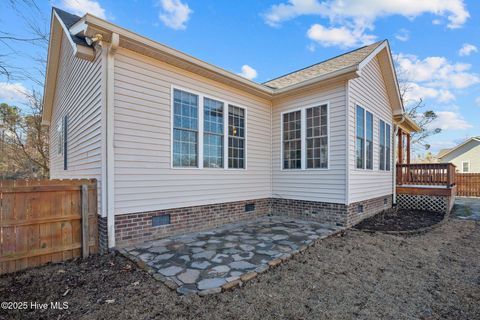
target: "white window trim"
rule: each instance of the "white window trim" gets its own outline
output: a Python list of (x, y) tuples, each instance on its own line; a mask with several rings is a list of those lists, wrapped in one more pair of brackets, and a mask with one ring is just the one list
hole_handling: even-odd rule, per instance
[[(462, 173), (466, 173), (470, 173), (470, 161), (462, 161)], [(464, 170), (464, 163), (467, 163), (468, 165), (468, 171), (466, 172)]]
[[(247, 108), (241, 105), (209, 94), (205, 94), (190, 88), (175, 85), (171, 85), (170, 96), (170, 111), (171, 115), (170, 130), (170, 168), (176, 170), (197, 170), (201, 169), (210, 170), (247, 170), (247, 139), (248, 135), (247, 118)], [(197, 95), (199, 100), (198, 105), (198, 140), (197, 153), (198, 161), (196, 167), (175, 167), (173, 164), (173, 143), (174, 121), (174, 89)], [(203, 151), (204, 147), (203, 143), (204, 129), (204, 98), (215, 100), (223, 103), (224, 110), (224, 131), (223, 135), (224, 143), (224, 151), (223, 168), (216, 168), (204, 167)], [(245, 118), (244, 157), (244, 168), (228, 168), (228, 109), (229, 105), (235, 106), (244, 110)]]
[[(285, 172), (312, 171), (325, 171), (330, 170), (330, 106), (330, 102), (329, 101), (325, 102), (321, 102), (291, 109), (281, 112), (280, 117), (280, 170)], [(327, 168), (306, 168), (306, 159), (307, 155), (306, 148), (306, 109), (322, 106), (327, 105)], [(284, 169), (283, 166), (284, 154), (283, 149), (284, 151), (283, 119), (283, 115), (290, 113), (295, 112), (300, 110), (301, 114), (301, 169)]]
[[(359, 104), (355, 104), (355, 120), (354, 125), (355, 135), (355, 146), (354, 151), (355, 161), (354, 166), (355, 170), (362, 171), (374, 171), (375, 167), (375, 158), (373, 153), (372, 158), (372, 166), (371, 170), (366, 168), (367, 160), (367, 148), (366, 141), (367, 143), (366, 130), (366, 112), (368, 112), (372, 114), (372, 123), (373, 129), (372, 127), (373, 138), (372, 136), (373, 152), (375, 148), (375, 115), (372, 111), (365, 107)], [(357, 107), (364, 109), (364, 140), (365, 142), (364, 147), (365, 145), (364, 152), (364, 161), (363, 168), (358, 168), (357, 165), (356, 153), (357, 141)]]
[(379, 117), (378, 120), (379, 127), (378, 130), (379, 135), (378, 150), (379, 157), (378, 158), (379, 161), (380, 159), (380, 138), (381, 140), (380, 133), (380, 127), (381, 121), (383, 121), (385, 125), (385, 149), (386, 149), (387, 145), (386, 144), (386, 126), (389, 125), (390, 127), (390, 168), (388, 171), (386, 168), (386, 154), (387, 156), (386, 150), (385, 151), (385, 159), (384, 157), (385, 165), (385, 169), (380, 169), (380, 162), (378, 161), (378, 167), (377, 171), (384, 172), (390, 172), (392, 169), (392, 127), (391, 123), (382, 118)]

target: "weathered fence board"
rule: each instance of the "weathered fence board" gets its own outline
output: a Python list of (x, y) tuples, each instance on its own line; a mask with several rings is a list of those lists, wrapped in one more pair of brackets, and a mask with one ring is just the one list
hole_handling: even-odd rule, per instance
[(456, 173), (457, 185), (457, 196), (463, 196), (480, 197), (480, 173)]
[[(51, 262), (57, 262), (98, 252), (97, 199), (96, 180), (0, 180), (0, 274), (17, 271)], [(84, 189), (84, 196), (82, 202), (82, 185)], [(86, 249), (81, 243), (86, 243)]]

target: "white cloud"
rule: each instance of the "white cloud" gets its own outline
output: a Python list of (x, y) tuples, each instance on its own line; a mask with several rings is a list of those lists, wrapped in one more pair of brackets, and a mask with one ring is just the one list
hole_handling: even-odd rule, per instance
[(404, 96), (404, 101), (407, 105), (412, 102), (412, 103), (417, 102), (421, 99), (426, 99), (430, 98), (438, 100), (440, 102), (448, 102), (454, 100), (455, 98), (454, 94), (450, 91), (445, 89), (439, 89), (428, 87), (422, 86), (416, 83), (413, 82), (406, 84), (406, 88)]
[(322, 2), (318, 0), (290, 0), (286, 3), (282, 3), (271, 6), (268, 12), (264, 14), (265, 22), (272, 26), (278, 26), (283, 22), (294, 18), (301, 15), (318, 15), (322, 17), (327, 18), (332, 22), (337, 22), (347, 20), (353, 21), (357, 24), (372, 24), (377, 18), (394, 15), (400, 15), (412, 19), (420, 15), (427, 13), (447, 18), (449, 28), (457, 28), (462, 26), (470, 16), (466, 8), (463, 0), (404, 0), (372, 1), (344, 0), (329, 0)]
[(241, 72), (237, 74), (248, 79), (251, 80), (257, 77), (257, 71), (248, 65), (243, 65), (241, 69)]
[(66, 10), (76, 15), (82, 16), (86, 13), (89, 13), (99, 18), (106, 19), (105, 10), (98, 1), (92, 0), (62, 0), (60, 6)]
[(351, 29), (343, 26), (338, 28), (332, 27), (327, 28), (319, 24), (314, 24), (308, 29), (307, 34), (308, 38), (315, 41), (321, 45), (326, 47), (333, 46), (337, 46), (345, 48), (368, 44), (369, 44), (375, 41), (376, 37), (372, 35), (365, 34), (363, 30), (359, 28), (355, 29)]
[(469, 87), (480, 82), (480, 76), (468, 71), (471, 69), (471, 65), (462, 63), (451, 63), (444, 57), (438, 57), (434, 56), (423, 59), (419, 59), (417, 56), (400, 54), (395, 57), (396, 58), (399, 74), (411, 81), (418, 83), (424, 83), (431, 87), (436, 87), (462, 89)]
[(182, 30), (186, 29), (186, 24), (190, 17), (193, 12), (186, 3), (182, 3), (181, 0), (160, 0), (159, 4), (161, 8), (161, 10), (159, 14), (159, 18), (166, 26), (176, 30)]
[(28, 99), (26, 95), (29, 91), (20, 83), (14, 83), (0, 82), (0, 100), (5, 100), (0, 102), (6, 102), (4, 101), (13, 102), (24, 102)]
[(480, 96), (476, 98), (475, 101), (476, 105), (480, 107)]
[(438, 117), (430, 123), (429, 128), (439, 128), (443, 130), (463, 130), (474, 127), (464, 119), (458, 112), (446, 111), (437, 111), (436, 113)]
[(474, 45), (466, 43), (465, 43), (459, 51), (459, 55), (462, 56), (469, 56), (470, 54), (478, 52), (478, 48)]
[(394, 37), (400, 41), (404, 42), (409, 40), (410, 38), (410, 34), (408, 30), (403, 28), (398, 31), (398, 33)]

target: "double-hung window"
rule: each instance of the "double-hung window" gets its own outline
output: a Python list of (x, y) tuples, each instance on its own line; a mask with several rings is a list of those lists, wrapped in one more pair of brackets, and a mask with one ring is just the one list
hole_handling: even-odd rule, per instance
[(222, 102), (204, 97), (204, 148), (203, 152), (204, 162), (204, 167), (209, 168), (224, 168), (223, 160), (224, 150), (223, 146), (224, 142), (224, 103)]
[(468, 161), (463, 161), (462, 164), (462, 173), (468, 173), (470, 172), (469, 168), (470, 170), (470, 162)]
[(390, 125), (384, 121), (380, 119), (379, 137), (380, 141), (379, 142), (379, 169), (382, 170), (390, 171), (390, 160), (391, 146), (390, 129)]
[(327, 106), (323, 105), (306, 109), (306, 125), (307, 133), (306, 131), (307, 159), (307, 168), (328, 168), (328, 143)]
[(173, 167), (198, 167), (198, 109), (199, 96), (181, 90), (173, 89), (173, 109), (174, 114), (173, 123)]
[(373, 169), (373, 114), (367, 111), (363, 108), (357, 105), (356, 112), (356, 167), (359, 169)]
[(172, 116), (172, 168), (198, 168), (245, 169), (246, 165), (246, 110), (240, 107), (232, 105), (220, 100), (174, 88), (172, 92), (173, 96)]
[(328, 169), (328, 108), (327, 104), (304, 108), (300, 110), (291, 111), (282, 115), (282, 169), (286, 170), (291, 169)]
[(229, 105), (228, 124), (228, 168), (239, 169), (245, 168), (245, 109), (231, 105)]
[(301, 143), (301, 111), (299, 110), (283, 114), (282, 124), (283, 128), (283, 169), (301, 169), (302, 152)]

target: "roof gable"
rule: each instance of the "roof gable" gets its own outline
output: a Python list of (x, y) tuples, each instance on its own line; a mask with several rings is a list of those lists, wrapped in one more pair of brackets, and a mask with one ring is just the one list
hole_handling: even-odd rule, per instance
[(265, 85), (272, 88), (278, 89), (282, 88), (309, 80), (322, 75), (342, 69), (358, 65), (370, 55), (383, 41), (381, 41), (370, 45), (359, 48), (330, 59), (326, 60), (305, 68), (298, 70), (263, 83)]
[(472, 137), (468, 139), (454, 147), (449, 149), (441, 149), (437, 155), (437, 158), (441, 159), (442, 158), (464, 146), (472, 142), (475, 142), (480, 143), (480, 136), (476, 136), (478, 137)]

